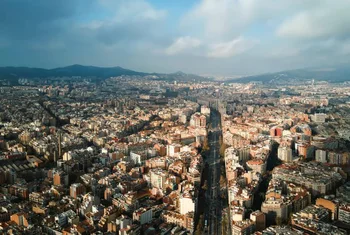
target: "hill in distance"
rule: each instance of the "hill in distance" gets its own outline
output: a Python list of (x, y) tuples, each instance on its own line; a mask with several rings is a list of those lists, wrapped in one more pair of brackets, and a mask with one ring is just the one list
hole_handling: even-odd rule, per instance
[(114, 77), (123, 75), (134, 76), (146, 76), (151, 75), (156, 77), (156, 79), (173, 81), (177, 80), (182, 81), (192, 81), (209, 80), (209, 78), (202, 77), (197, 75), (182, 73), (184, 72), (179, 72), (167, 74), (155, 73), (149, 73), (139, 72), (123, 68), (118, 66), (116, 67), (107, 67), (85, 66), (76, 64), (70, 66), (51, 69), (36, 68), (22, 67), (0, 67), (0, 79), (6, 79), (14, 81), (20, 78), (29, 78), (27, 79), (36, 78), (61, 77), (72, 77), (76, 76), (85, 77), (93, 77), (101, 79), (105, 79), (110, 77)]
[[(71, 65), (71, 66), (50, 69), (21, 67), (0, 67), (0, 79), (3, 79), (11, 81), (17, 81), (18, 78), (37, 78), (60, 77), (75, 77), (73, 76), (88, 77), (102, 79), (123, 75), (134, 76), (139, 76), (143, 77), (147, 76), (151, 76), (158, 80), (175, 81), (210, 81), (212, 78), (191, 74), (187, 74), (180, 71), (173, 73), (166, 74), (162, 73), (147, 73), (130, 70), (118, 66), (116, 67), (101, 67), (77, 65)], [(264, 84), (285, 84), (293, 81), (298, 82), (309, 81), (313, 79), (316, 81), (341, 82), (350, 81), (350, 67), (344, 67), (326, 68), (309, 68), (283, 71), (274, 73), (269, 73), (226, 80), (225, 82), (239, 83), (260, 82)]]
[(74, 65), (69, 66), (51, 69), (34, 68), (24, 67), (0, 67), (0, 76), (3, 77), (10, 76), (32, 78), (60, 77), (66, 76), (69, 77), (75, 76), (88, 77), (96, 77), (105, 78), (113, 76), (128, 75), (146, 75), (146, 73), (138, 72), (126, 69), (119, 67), (98, 67), (92, 66)]
[(350, 67), (341, 66), (343, 67), (325, 68), (310, 68), (290, 70), (273, 73), (269, 73), (258, 75), (243, 77), (236, 79), (232, 79), (225, 82), (239, 83), (260, 82), (264, 84), (270, 84), (287, 83), (291, 81), (309, 81), (313, 79), (316, 81), (326, 81), (336, 83), (350, 81)]

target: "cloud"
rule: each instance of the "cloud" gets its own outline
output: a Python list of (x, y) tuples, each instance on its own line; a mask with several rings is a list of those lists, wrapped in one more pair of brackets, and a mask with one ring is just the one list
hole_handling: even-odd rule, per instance
[(155, 8), (150, 4), (143, 0), (125, 1), (127, 0), (117, 0), (113, 1), (109, 0), (102, 0), (101, 3), (104, 8), (110, 11), (111, 16), (110, 18), (97, 21), (93, 21), (83, 26), (83, 29), (88, 30), (96, 36), (97, 40), (107, 45), (112, 46), (118, 43), (131, 43), (135, 41), (148, 40), (157, 40), (157, 37), (161, 35), (160, 32), (162, 28), (162, 22), (168, 13), (164, 10)]
[(122, 66), (132, 69), (148, 71), (169, 72), (180, 70), (196, 73), (240, 74), (266, 72), (301, 67), (324, 65), (328, 63), (350, 62), (350, 16), (348, 12), (350, 8), (350, 0), (306, 0), (211, 0), (185, 1), (131, 0), (37, 0), (33, 1), (23, 0), (2, 0), (0, 4), (0, 65), (14, 65), (54, 67), (77, 63), (105, 66)]
[(148, 50), (153, 51), (156, 45), (162, 45), (170, 40), (164, 33), (165, 26), (164, 22), (167, 16), (167, 10), (156, 8), (146, 0), (137, 0), (133, 1), (119, 0), (108, 1), (102, 0), (65, 0), (57, 1), (37, 0), (33, 2), (24, 0), (3, 0), (0, 4), (0, 46), (2, 50), (0, 54), (0, 66), (13, 65), (45, 67), (53, 67), (76, 63), (111, 66), (118, 65), (131, 68), (139, 67), (141, 63), (135, 57), (142, 58), (146, 55), (152, 55)]
[[(250, 11), (251, 11), (249, 2), (251, 0), (246, 1), (236, 0), (203, 0), (187, 13), (182, 22), (182, 27), (188, 30), (192, 29), (203, 37), (208, 38), (218, 37), (221, 38), (226, 37), (230, 37), (236, 34), (249, 19)], [(234, 20), (233, 17), (241, 20)]]
[(168, 55), (175, 55), (181, 53), (187, 52), (192, 49), (197, 48), (202, 44), (200, 40), (189, 36), (184, 36), (186, 37), (180, 37), (175, 40), (170, 46), (166, 48), (165, 53)]
[(288, 58), (292, 57), (299, 56), (301, 52), (300, 49), (301, 48), (297, 48), (293, 47), (294, 48), (286, 47), (277, 47), (279, 48), (274, 48), (265, 54), (265, 57), (270, 58)]
[(31, 40), (45, 40), (53, 37), (64, 30), (64, 25), (74, 14), (76, 10), (75, 4), (71, 4), (71, 1), (66, 0), (58, 1), (54, 1), (38, 0), (34, 1), (12, 0), (3, 0), (0, 4), (0, 36), (9, 40), (22, 40), (26, 41)]
[(119, 19), (126, 20), (124, 19), (130, 20), (130, 19), (138, 21), (147, 20), (158, 20), (163, 19), (167, 14), (167, 10), (157, 9), (154, 7), (149, 3), (143, 0), (133, 0), (135, 1), (124, 0), (120, 5), (117, 11), (117, 18)]
[(350, 40), (349, 40), (347, 41), (346, 41), (340, 45), (339, 53), (343, 55), (350, 55)]
[(219, 38), (222, 40), (229, 40), (235, 37), (242, 35), (244, 31), (252, 25), (257, 23), (269, 25), (275, 19), (285, 15), (286, 12), (303, 7), (316, 0), (303, 1), (305, 0), (290, 0), (286, 1), (266, 0), (263, 1), (259, 0), (202, 0), (190, 10), (185, 15), (182, 20), (181, 25), (184, 30), (193, 31), (203, 37), (212, 39)]
[(237, 55), (241, 54), (250, 49), (259, 42), (252, 40), (247, 40), (242, 37), (240, 37), (227, 42), (224, 42), (211, 45), (208, 53), (208, 57), (217, 58), (228, 58)]
[[(136, 0), (132, 1), (122, 0), (101, 0), (97, 1), (93, 0), (63, 0), (57, 1), (37, 0), (33, 1), (19, 0), (3, 0), (0, 4), (0, 41), (20, 41), (24, 42), (29, 46), (33, 45), (38, 48), (44, 47), (47, 42), (49, 48), (54, 44), (63, 44), (57, 40), (69, 40), (74, 36), (86, 40), (83, 36), (90, 39), (94, 37), (100, 42), (111, 45), (120, 41), (139, 40), (143, 40), (148, 37), (156, 34), (160, 35), (159, 31), (162, 23), (167, 14), (167, 11), (153, 7), (150, 3), (144, 0)], [(43, 46), (38, 47), (38, 43)]]
[(223, 42), (213, 43), (207, 41), (203, 42), (196, 38), (190, 36), (180, 37), (175, 40), (172, 44), (165, 49), (165, 55), (177, 55), (182, 54), (212, 58), (228, 58), (244, 53), (249, 50), (257, 44), (258, 44), (258, 40), (246, 39), (243, 37), (238, 37), (232, 40)]
[(132, 21), (153, 20), (158, 20), (162, 19), (167, 15), (167, 11), (163, 9), (158, 9), (145, 0), (135, 0), (131, 1), (127, 0), (99, 0), (100, 4), (106, 9), (109, 10), (112, 15), (113, 21), (120, 21), (118, 22), (127, 21)]
[(322, 39), (331, 37), (336, 38), (342, 37), (346, 37), (350, 36), (350, 17), (349, 13), (350, 5), (350, 1), (338, 1), (336, 2), (328, 0), (324, 0), (310, 9), (306, 9), (296, 13), (291, 17), (287, 19), (278, 27), (277, 32), (278, 36), (291, 38), (299, 40), (320, 38)]

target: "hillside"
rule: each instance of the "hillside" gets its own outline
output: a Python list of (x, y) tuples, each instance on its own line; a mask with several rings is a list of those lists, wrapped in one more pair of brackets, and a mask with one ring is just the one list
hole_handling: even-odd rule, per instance
[(0, 67), (0, 77), (5, 78), (8, 76), (17, 77), (36, 78), (59, 77), (67, 76), (69, 77), (73, 76), (92, 77), (96, 77), (105, 78), (113, 76), (128, 75), (146, 75), (146, 73), (137, 72), (119, 67), (109, 67), (109, 68), (90, 66), (73, 65), (65, 67), (50, 69), (35, 68), (21, 67)]
[(338, 67), (336, 68), (322, 68), (324, 69), (316, 68), (311, 68), (291, 70), (278, 72), (244, 77), (237, 79), (232, 79), (226, 82), (248, 83), (249, 82), (261, 82), (265, 84), (280, 84), (293, 82), (302, 82), (309, 81), (313, 79), (316, 81), (326, 81), (335, 83), (340, 82), (350, 81), (350, 68), (346, 67)]
[(12, 82), (12, 83), (16, 82), (19, 78), (28, 78), (26, 79), (40, 78), (57, 77), (55, 78), (64, 77), (78, 77), (76, 76), (103, 79), (111, 77), (119, 76), (124, 75), (132, 76), (151, 77), (158, 80), (177, 81), (206, 81), (211, 79), (196, 75), (179, 72), (167, 74), (157, 73), (149, 73), (139, 72), (123, 68), (118, 66), (116, 67), (100, 67), (92, 66), (74, 65), (69, 66), (51, 69), (34, 68), (24, 67), (0, 67), (0, 80), (7, 80)]

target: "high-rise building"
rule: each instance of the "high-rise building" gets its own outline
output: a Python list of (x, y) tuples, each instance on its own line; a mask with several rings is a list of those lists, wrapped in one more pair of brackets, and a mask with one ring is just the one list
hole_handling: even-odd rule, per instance
[(338, 215), (338, 220), (348, 224), (350, 224), (350, 205), (348, 204), (344, 204), (339, 206)]
[(328, 162), (335, 165), (341, 165), (343, 162), (343, 154), (341, 153), (333, 152), (329, 152), (328, 155)]
[(232, 222), (231, 228), (232, 230), (232, 235), (249, 235), (254, 233), (255, 229), (255, 222), (251, 220), (247, 219), (248, 220), (238, 221)]
[(133, 152), (130, 152), (130, 158), (129, 156), (130, 161), (137, 165), (141, 164), (141, 155)]
[(17, 174), (15, 170), (13, 169), (7, 169), (6, 172), (6, 178), (8, 183), (10, 184), (14, 184), (16, 182), (17, 178)]
[(270, 131), (270, 136), (275, 137), (281, 137), (283, 133), (283, 129), (284, 128), (275, 126), (271, 128)]
[(196, 113), (192, 115), (191, 118), (190, 122), (190, 126), (197, 127), (206, 127), (206, 116), (202, 114), (198, 113)]
[(76, 198), (80, 195), (85, 194), (86, 190), (84, 185), (80, 183), (75, 183), (70, 186), (70, 196), (74, 198)]
[(19, 226), (29, 227), (27, 226), (29, 226), (27, 218), (28, 218), (28, 214), (21, 212), (11, 215), (10, 219)]
[(249, 147), (238, 148), (230, 147), (225, 150), (225, 159), (231, 159), (236, 163), (240, 163), (240, 162), (244, 163), (250, 159)]
[(338, 219), (338, 204), (334, 202), (331, 200), (324, 198), (319, 198), (316, 200), (316, 204), (317, 206), (321, 206), (330, 210), (332, 214), (331, 215), (332, 220), (334, 220)]
[(0, 185), (5, 183), (6, 181), (6, 175), (4, 171), (0, 170)]
[(308, 150), (310, 146), (307, 142), (301, 141), (296, 143), (295, 142), (295, 147), (296, 151), (299, 156), (303, 156), (305, 159), (307, 156)]
[(66, 173), (62, 171), (58, 171), (54, 173), (53, 178), (53, 184), (56, 185), (63, 185), (68, 186), (69, 182), (68, 174), (66, 174)]
[(327, 161), (327, 151), (321, 149), (317, 149), (315, 152), (315, 159), (317, 162), (326, 163)]
[(255, 222), (255, 225), (256, 231), (261, 231), (265, 229), (266, 225), (266, 221), (265, 214), (262, 212), (258, 210), (259, 211), (256, 211), (250, 214), (250, 219)]
[(182, 122), (180, 123), (186, 124), (187, 122), (187, 116), (185, 114), (181, 114), (179, 117), (179, 122)]
[(210, 108), (204, 105), (202, 105), (201, 108), (201, 114), (203, 114), (207, 116), (211, 115), (210, 114)]
[(132, 220), (128, 217), (126, 215), (122, 215), (116, 219), (116, 224), (120, 226), (121, 230), (122, 229), (128, 228), (126, 227), (132, 224)]
[(62, 157), (62, 134), (59, 130), (58, 135), (58, 155), (57, 157), (59, 158), (55, 159), (55, 162)]
[(324, 123), (326, 118), (326, 114), (322, 113), (315, 113), (312, 118), (313, 121), (319, 123)]
[(167, 145), (167, 155), (172, 157), (173, 156), (175, 155), (173, 154), (180, 152), (181, 146), (180, 144), (171, 144)]
[(139, 208), (139, 209), (133, 212), (133, 220), (138, 221), (139, 221), (141, 225), (151, 222), (153, 219), (153, 213), (152, 208)]
[(285, 146), (283, 147), (279, 147), (278, 150), (278, 158), (283, 161), (286, 162), (291, 162), (293, 159), (292, 149), (289, 147)]
[(189, 212), (194, 212), (195, 210), (195, 201), (192, 197), (192, 195), (188, 193), (185, 193), (181, 195), (179, 200), (180, 208), (180, 214), (184, 215), (188, 213)]
[(159, 169), (151, 169), (150, 172), (150, 183), (152, 187), (155, 187), (161, 189), (165, 188), (166, 181), (168, 177), (168, 172), (158, 168)]

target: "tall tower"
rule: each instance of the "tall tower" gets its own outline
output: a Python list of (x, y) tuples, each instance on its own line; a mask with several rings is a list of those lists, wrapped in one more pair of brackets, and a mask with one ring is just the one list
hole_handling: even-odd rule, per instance
[(58, 155), (56, 161), (62, 157), (62, 133), (59, 129), (58, 134)]
[(58, 159), (57, 158), (57, 151), (55, 149), (54, 154), (54, 160), (53, 158), (54, 163), (56, 163)]

